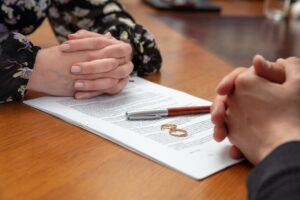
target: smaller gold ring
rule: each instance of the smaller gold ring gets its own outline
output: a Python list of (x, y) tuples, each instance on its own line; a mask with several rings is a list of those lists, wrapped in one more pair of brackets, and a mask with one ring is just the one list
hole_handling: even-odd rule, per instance
[(174, 124), (162, 124), (161, 126), (161, 130), (167, 130), (171, 131), (176, 130), (177, 126)]

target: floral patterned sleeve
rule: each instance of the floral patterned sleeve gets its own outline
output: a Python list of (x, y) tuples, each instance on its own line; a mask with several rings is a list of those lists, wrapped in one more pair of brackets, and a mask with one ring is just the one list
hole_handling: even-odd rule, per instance
[(0, 103), (20, 100), (24, 97), (28, 80), (28, 75), (32, 70), (39, 47), (35, 46), (29, 41), (26, 38), (23, 34), (27, 35), (33, 32), (43, 21), (46, 15), (46, 11), (49, 5), (49, 0), (30, 1), (28, 0), (1, 0), (0, 3)]
[(126, 12), (121, 4), (114, 0), (57, 0), (53, 0), (49, 12), (48, 18), (58, 39), (61, 41), (67, 40), (67, 35), (75, 32), (80, 29), (84, 29), (102, 34), (108, 32), (109, 32), (116, 38), (131, 43), (133, 50), (133, 56), (134, 70), (139, 75), (143, 75), (158, 71), (161, 66), (162, 59), (153, 36), (150, 32), (140, 25), (136, 23), (132, 17)]
[(18, 33), (10, 33), (6, 39), (1, 43), (0, 50), (0, 103), (12, 101), (16, 101), (21, 100), (24, 96), (26, 91), (26, 87), (29, 77), (29, 75), (34, 65), (36, 55), (40, 47), (33, 46), (26, 38), (26, 37)]

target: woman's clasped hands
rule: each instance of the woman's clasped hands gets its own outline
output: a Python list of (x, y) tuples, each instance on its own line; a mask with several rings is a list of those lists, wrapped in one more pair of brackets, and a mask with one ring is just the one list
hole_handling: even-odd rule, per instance
[(129, 80), (129, 76), (133, 70), (133, 63), (131, 62), (132, 54), (132, 49), (131, 45), (127, 43), (114, 38), (108, 33), (104, 35), (84, 30), (81, 30), (68, 36), (69, 40), (60, 45), (40, 50), (37, 55), (33, 71), (28, 82), (27, 89), (57, 96), (73, 96), (77, 99), (82, 99), (94, 97), (103, 94), (115, 94), (125, 87)]

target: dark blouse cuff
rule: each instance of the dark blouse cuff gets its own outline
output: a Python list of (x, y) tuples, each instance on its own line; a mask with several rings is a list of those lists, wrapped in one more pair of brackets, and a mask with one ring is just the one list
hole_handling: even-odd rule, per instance
[(162, 58), (160, 52), (152, 35), (147, 31), (139, 24), (135, 24), (134, 27), (130, 27), (126, 24), (119, 23), (118, 21), (118, 25), (108, 29), (109, 32), (116, 38), (127, 42), (131, 44), (133, 52), (132, 57), (132, 61), (134, 65), (134, 70), (139, 76), (146, 75), (151, 73), (156, 72), (161, 68)]
[(29, 75), (33, 68), (37, 54), (40, 49), (40, 47), (33, 45), (26, 37), (21, 34), (17, 33), (10, 33), (7, 38), (2, 41), (0, 49), (0, 83), (1, 81), (0, 89), (0, 103), (12, 101), (16, 101), (20, 100), (25, 96), (27, 83), (28, 83)]
[(294, 199), (293, 197), (299, 198), (300, 194), (300, 141), (295, 141), (286, 143), (278, 147), (265, 158), (262, 162), (258, 164), (250, 174), (247, 179), (248, 195), (249, 199), (252, 200), (265, 199), (263, 200), (272, 199), (289, 199), (285, 197), (291, 197), (290, 199)]
[(160, 52), (152, 35), (149, 31), (147, 31), (141, 26), (137, 24), (136, 27), (137, 29), (141, 30), (142, 40), (143, 41), (137, 42), (136, 43), (138, 35), (136, 34), (131, 38), (133, 46), (134, 51), (133, 52), (133, 57), (132, 61), (135, 65), (135, 69), (134, 69), (139, 76), (150, 74), (159, 71), (161, 67), (162, 61), (161, 53)]

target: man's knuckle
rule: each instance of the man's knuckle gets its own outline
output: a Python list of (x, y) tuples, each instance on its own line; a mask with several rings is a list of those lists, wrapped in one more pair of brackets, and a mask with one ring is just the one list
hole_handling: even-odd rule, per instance
[(294, 56), (290, 56), (292, 57), (288, 57), (287, 60), (298, 60), (300, 59)]
[(236, 79), (235, 82), (236, 89), (237, 88), (243, 88), (241, 89), (247, 88), (249, 82), (249, 78), (244, 74), (239, 75)]

